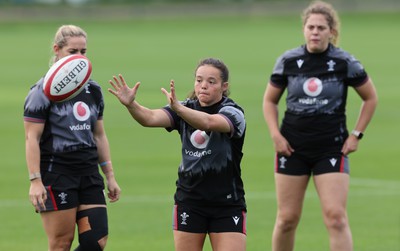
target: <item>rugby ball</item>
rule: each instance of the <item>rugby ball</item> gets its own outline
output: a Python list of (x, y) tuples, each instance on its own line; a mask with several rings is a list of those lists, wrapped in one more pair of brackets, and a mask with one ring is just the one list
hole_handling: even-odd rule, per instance
[(62, 58), (53, 64), (50, 68), (46, 74), (44, 78), (43, 90), (45, 95), (52, 101), (59, 102), (65, 101), (74, 97), (80, 93), (84, 89), (85, 85), (89, 79), (92, 71), (92, 66), (90, 61), (85, 56), (79, 55), (69, 55)]

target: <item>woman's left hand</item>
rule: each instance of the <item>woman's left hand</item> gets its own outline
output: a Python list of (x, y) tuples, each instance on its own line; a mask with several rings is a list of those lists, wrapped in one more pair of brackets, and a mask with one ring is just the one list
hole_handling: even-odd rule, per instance
[(359, 139), (352, 135), (350, 135), (346, 140), (343, 146), (341, 152), (342, 150), (343, 155), (345, 155), (345, 156), (351, 153), (356, 151), (358, 147)]
[(108, 197), (110, 200), (110, 202), (114, 202), (118, 201), (120, 196), (121, 190), (115, 179), (110, 179), (112, 180), (107, 181), (108, 187)]
[(163, 88), (161, 88), (161, 90), (165, 95), (166, 96), (171, 109), (175, 111), (177, 111), (178, 108), (181, 104), (178, 100), (176, 96), (174, 84), (174, 80), (171, 80), (170, 83), (170, 92)]

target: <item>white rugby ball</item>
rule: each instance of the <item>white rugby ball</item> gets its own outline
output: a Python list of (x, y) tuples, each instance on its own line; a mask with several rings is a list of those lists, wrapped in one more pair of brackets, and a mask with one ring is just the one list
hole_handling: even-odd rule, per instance
[(46, 74), (44, 78), (43, 90), (46, 96), (52, 101), (58, 102), (65, 101), (74, 97), (82, 91), (90, 77), (92, 70), (92, 66), (90, 61), (85, 56), (73, 54), (62, 58), (53, 64), (50, 68)]

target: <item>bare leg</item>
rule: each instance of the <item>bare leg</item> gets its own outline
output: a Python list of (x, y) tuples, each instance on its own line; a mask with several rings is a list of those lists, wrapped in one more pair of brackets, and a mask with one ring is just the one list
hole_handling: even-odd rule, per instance
[(309, 176), (292, 176), (275, 173), (275, 177), (277, 200), (278, 210), (272, 240), (272, 251), (292, 251), (294, 248), (295, 232), (301, 216), (302, 209), (305, 193), (309, 180)]
[(349, 225), (346, 210), (347, 199), (349, 186), (349, 175), (342, 173), (330, 173), (326, 174), (314, 176), (314, 181), (320, 200), (325, 224), (329, 233), (330, 239), (330, 251), (352, 251), (353, 247), (351, 231)]
[(246, 249), (246, 235), (241, 233), (230, 232), (228, 233), (210, 233), (210, 239), (213, 251), (245, 251)]
[(66, 210), (45, 212), (41, 213), (42, 220), (44, 227), (46, 233), (48, 238), (48, 251), (69, 251), (71, 247), (72, 242), (74, 238), (75, 225), (77, 208)]
[(174, 235), (175, 251), (202, 251), (206, 235), (206, 234), (189, 233), (187, 232), (180, 231), (175, 230), (173, 231)]

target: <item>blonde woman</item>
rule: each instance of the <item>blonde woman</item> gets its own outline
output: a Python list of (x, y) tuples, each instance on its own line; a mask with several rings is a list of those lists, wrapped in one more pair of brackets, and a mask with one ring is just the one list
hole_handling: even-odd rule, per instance
[[(24, 105), (24, 121), (26, 144), (26, 158), (30, 182), (29, 198), (36, 211), (40, 213), (48, 240), (48, 251), (70, 251), (74, 237), (76, 224), (79, 232), (79, 246), (74, 250), (79, 251), (90, 250), (103, 251), (107, 242), (108, 230), (106, 200), (103, 191), (105, 186), (102, 176), (99, 171), (99, 165), (106, 178), (108, 194), (111, 203), (118, 200), (121, 192), (114, 175), (108, 141), (103, 124), (104, 102), (100, 87), (95, 81), (90, 80), (84, 90), (75, 97), (67, 101), (56, 103), (47, 99), (43, 92), (43, 77), (30, 89)], [(74, 54), (85, 55), (87, 50), (87, 33), (79, 27), (72, 25), (63, 25), (56, 32), (53, 46), (54, 62), (68, 55)]]

